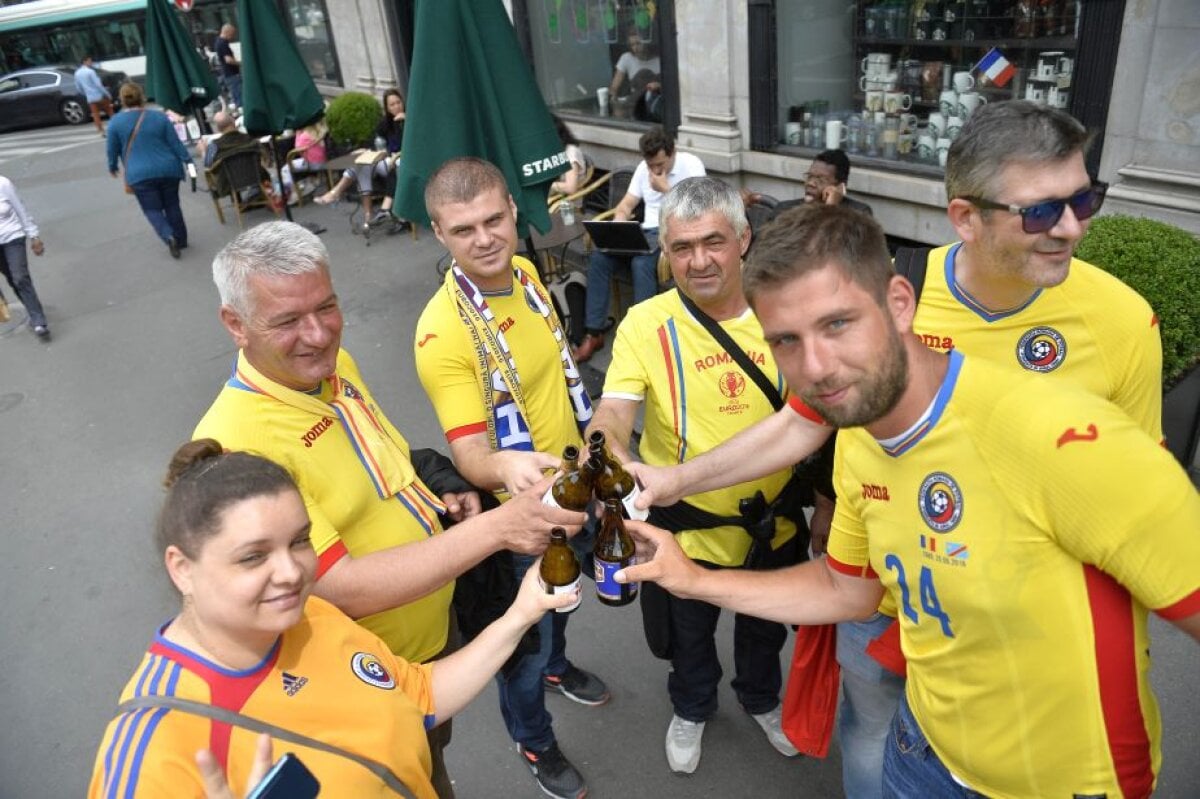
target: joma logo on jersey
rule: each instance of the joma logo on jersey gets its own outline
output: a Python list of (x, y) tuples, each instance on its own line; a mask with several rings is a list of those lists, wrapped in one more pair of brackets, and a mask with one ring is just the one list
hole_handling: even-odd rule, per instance
[(862, 497), (865, 499), (872, 499), (877, 500), (890, 501), (890, 498), (887, 486), (868, 484), (862, 484)]
[(511, 317), (509, 317), (499, 324), (499, 332), (504, 333), (514, 325), (516, 321)]
[(953, 349), (954, 345), (952, 337), (945, 337), (934, 334), (919, 334), (920, 339), (925, 346), (940, 351), (948, 351)]
[[(734, 363), (732, 356), (727, 352), (722, 352), (709, 355), (694, 361), (694, 367), (697, 371), (701, 371), (719, 366), (727, 366)], [(765, 365), (765, 358), (763, 354), (747, 349), (746, 354), (753, 363), (760, 366)]]
[(306, 448), (311, 448), (313, 444), (320, 435), (331, 427), (334, 422), (332, 418), (328, 417), (324, 417), (311, 427), (301, 438)]

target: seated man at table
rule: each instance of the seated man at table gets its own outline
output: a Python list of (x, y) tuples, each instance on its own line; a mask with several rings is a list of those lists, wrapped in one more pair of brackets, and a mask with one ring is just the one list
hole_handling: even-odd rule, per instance
[[(213, 124), (216, 130), (216, 135), (208, 139), (202, 138), (197, 149), (202, 151), (202, 159), (205, 169), (210, 168), (225, 156), (248, 150), (258, 152), (261, 158), (263, 151), (261, 142), (256, 138), (238, 129), (232, 116), (221, 110), (213, 115)], [(215, 176), (217, 183), (213, 188), (221, 195), (229, 190), (224, 184), (223, 174), (218, 172)], [(260, 157), (260, 181), (270, 182), (270, 175), (262, 166)]]
[(639, 202), (644, 202), (644, 212), (641, 224), (650, 249), (646, 254), (623, 257), (597, 251), (590, 253), (585, 318), (586, 334), (579, 346), (572, 349), (572, 355), (577, 364), (590, 359), (596, 351), (604, 346), (604, 332), (607, 328), (611, 280), (615, 268), (627, 263), (632, 270), (633, 300), (635, 304), (651, 297), (657, 292), (658, 232), (659, 210), (663, 197), (674, 185), (687, 178), (706, 175), (704, 165), (698, 157), (689, 153), (677, 152), (673, 138), (660, 127), (654, 127), (640, 138), (639, 145), (643, 158), (634, 171), (627, 193), (616, 207), (613, 219), (620, 221), (630, 220)]

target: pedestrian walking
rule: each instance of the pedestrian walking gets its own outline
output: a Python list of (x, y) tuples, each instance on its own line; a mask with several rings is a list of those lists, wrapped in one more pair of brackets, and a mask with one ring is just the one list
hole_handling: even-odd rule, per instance
[(82, 59), (80, 67), (75, 71), (74, 76), (77, 87), (83, 91), (90, 108), (93, 121), (100, 135), (105, 136), (105, 128), (101, 120), (100, 114), (102, 110), (109, 119), (113, 119), (114, 111), (110, 94), (103, 84), (93, 66), (93, 59), (91, 55), (87, 55)]
[[(0, 270), (25, 307), (29, 317), (29, 323), (36, 336), (43, 340), (48, 340), (50, 332), (44, 312), (29, 271), (26, 244), (27, 240), (35, 256), (42, 256), (44, 248), (36, 223), (23, 204), (13, 184), (8, 178), (0, 176)], [(0, 295), (0, 321), (6, 321), (8, 317), (7, 305)]]
[(123, 162), (126, 191), (135, 195), (142, 210), (154, 231), (167, 245), (172, 257), (179, 258), (181, 250), (188, 246), (188, 234), (179, 201), (179, 185), (184, 175), (184, 164), (193, 163), (192, 158), (175, 133), (174, 126), (162, 111), (144, 108), (145, 97), (142, 88), (129, 81), (121, 86), (119, 94), (123, 110), (110, 122), (107, 143), (108, 170), (114, 178), (118, 177), (118, 158)]

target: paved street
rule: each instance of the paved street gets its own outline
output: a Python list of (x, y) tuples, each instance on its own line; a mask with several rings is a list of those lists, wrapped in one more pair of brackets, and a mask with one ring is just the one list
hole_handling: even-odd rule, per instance
[[(177, 604), (150, 538), (166, 459), (188, 435), (229, 372), (234, 348), (216, 318), (217, 300), (210, 276), (211, 255), (237, 232), (236, 221), (218, 225), (207, 193), (183, 195), (191, 247), (175, 262), (152, 234), (135, 203), (105, 171), (102, 142), (90, 126), (27, 131), (0, 136), (0, 173), (12, 179), (41, 227), (47, 253), (30, 264), (53, 331), (52, 342), (40, 343), (24, 325), (0, 325), (0, 529), (7, 544), (0, 579), (0, 798), (53, 799), (83, 795), (100, 733), (154, 628), (171, 615)], [(840, 765), (835, 751), (827, 761), (786, 760), (773, 751), (725, 684), (719, 714), (706, 730), (704, 757), (695, 776), (671, 776), (662, 749), (670, 708), (665, 692), (666, 666), (647, 654), (637, 608), (609, 609), (589, 598), (572, 619), (569, 652), (575, 661), (607, 679), (615, 697), (606, 707), (588, 708), (549, 696), (561, 745), (589, 779), (594, 797), (840, 797)], [(443, 251), (431, 232), (376, 238), (369, 247), (348, 231), (347, 208), (304, 207), (295, 218), (321, 222), (346, 320), (345, 341), (387, 413), (415, 446), (445, 446), (412, 365), (412, 336), (417, 316), (436, 285), (434, 264)], [(1155, 622), (1156, 686), (1162, 703), (1166, 743), (1159, 797), (1194, 797), (1200, 781), (1200, 648), (1172, 628)], [(507, 738), (491, 687), (456, 720), (449, 762), (461, 798), (541, 796)], [(732, 669), (727, 623), (721, 634), (726, 672)], [(260, 209), (248, 221), (265, 221), (271, 216)]]

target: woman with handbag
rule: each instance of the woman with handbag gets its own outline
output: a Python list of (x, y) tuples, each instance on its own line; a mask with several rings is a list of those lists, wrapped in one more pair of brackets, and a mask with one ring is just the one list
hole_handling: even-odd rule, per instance
[(127, 82), (118, 91), (123, 110), (110, 120), (107, 136), (108, 171), (115, 178), (119, 176), (118, 157), (123, 164), (126, 193), (134, 194), (144, 214), (157, 235), (167, 246), (172, 257), (179, 258), (181, 250), (188, 246), (188, 235), (179, 200), (179, 185), (184, 176), (184, 165), (193, 163), (192, 158), (178, 138), (173, 125), (162, 111), (144, 108), (145, 98), (142, 88), (135, 83)]
[(265, 732), (273, 739), (276, 757), (285, 749), (301, 758), (328, 796), (436, 796), (430, 781), (431, 763), (425, 730), (457, 713), (489, 683), (526, 631), (548, 611), (572, 603), (576, 596), (545, 594), (532, 568), (508, 611), (461, 650), (430, 664), (411, 664), (393, 655), (380, 639), (327, 602), (311, 596), (317, 565), (306, 507), (289, 473), (269, 460), (243, 452), (225, 452), (216, 440), (203, 439), (185, 444), (174, 454), (167, 477), (168, 492), (156, 529), (168, 576), (183, 598), (179, 614), (161, 627), (122, 693), (117, 717), (110, 722), (96, 758), (88, 797), (204, 797), (206, 773), (214, 758), (237, 791), (261, 770), (260, 735)]

